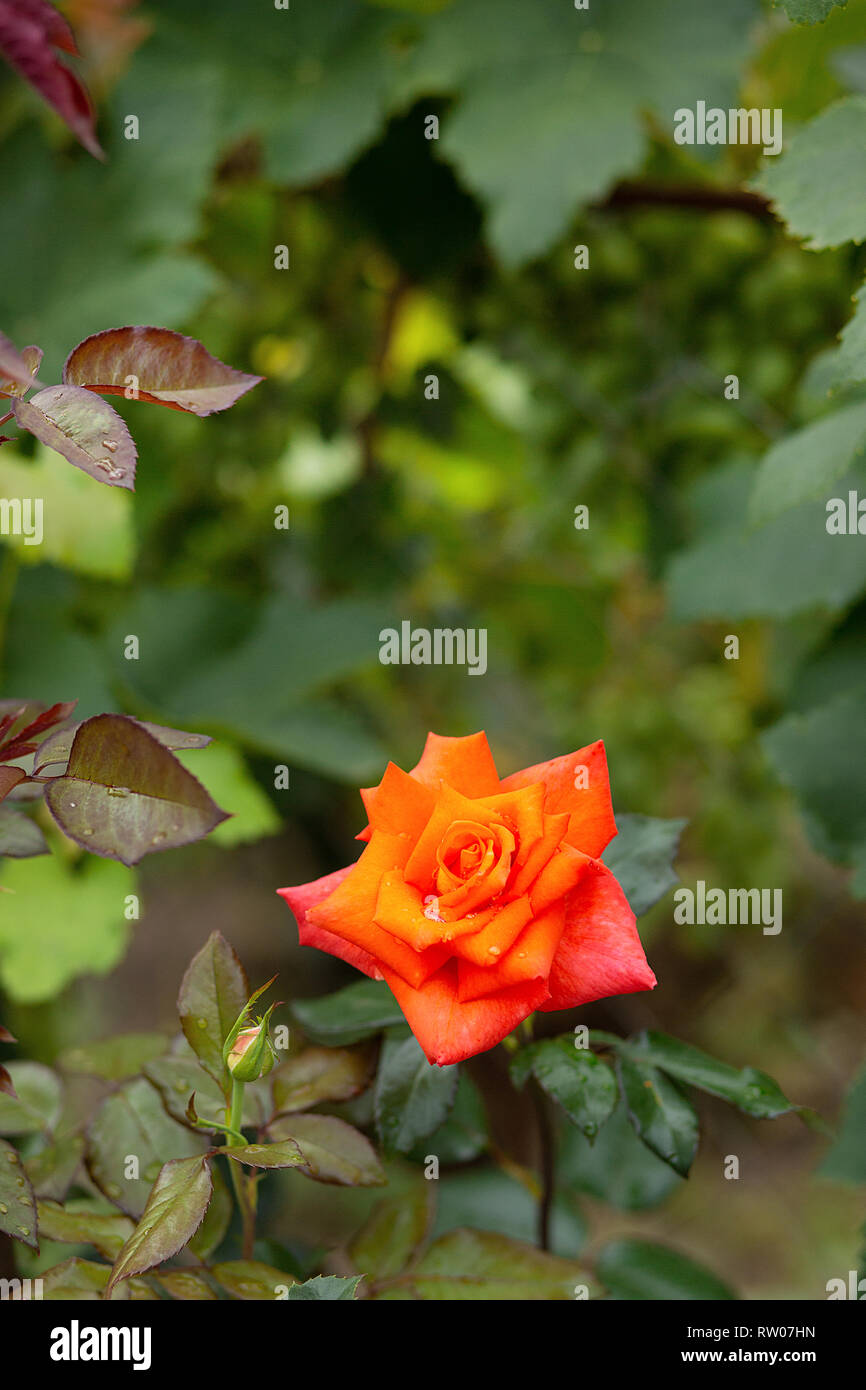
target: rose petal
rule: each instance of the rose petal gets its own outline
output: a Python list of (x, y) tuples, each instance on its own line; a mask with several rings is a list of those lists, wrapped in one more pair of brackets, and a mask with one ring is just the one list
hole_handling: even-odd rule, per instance
[(384, 975), (422, 1049), (430, 1062), (442, 1066), (460, 1062), (494, 1047), (548, 998), (546, 982), (538, 981), (513, 987), (477, 1000), (461, 1003), (457, 997), (457, 967), (452, 961), (416, 990), (386, 968)]
[(565, 902), (558, 902), (538, 917), (529, 922), (506, 954), (497, 958), (494, 963), (484, 966), (465, 960), (459, 961), (458, 976), (458, 996), (461, 1002), (474, 1000), (511, 986), (535, 980), (547, 981), (565, 926), (566, 916)]
[(657, 982), (647, 962), (636, 928), (634, 915), (616, 879), (605, 865), (595, 862), (584, 876), (568, 902), (566, 926), (553, 962), (549, 979), (550, 1000), (540, 1006), (545, 1011), (565, 1009), (606, 997), (651, 989)]
[(586, 869), (595, 862), (567, 843), (563, 843), (541, 871), (531, 887), (529, 894), (533, 915), (539, 915), (554, 903), (566, 897), (577, 886)]
[(515, 897), (527, 891), (558, 848), (567, 834), (570, 818), (568, 812), (552, 815), (544, 814), (542, 835), (533, 843), (525, 856), (518, 856), (511, 880), (508, 885), (509, 896)]
[(432, 884), (438, 867), (437, 854), (440, 843), (454, 821), (465, 821), (477, 824), (486, 829), (506, 829), (504, 821), (493, 811), (486, 808), (479, 801), (470, 799), (450, 786), (446, 785), (441, 788), (431, 815), (407, 859), (404, 872), (406, 880), (425, 890)]
[(340, 959), (374, 979), (383, 979), (382, 974), (374, 957), (362, 949), (307, 921), (307, 910), (316, 905), (329, 895), (350, 872), (354, 865), (345, 868), (306, 884), (277, 890), (279, 895), (285, 899), (295, 916), (298, 924), (299, 940), (301, 945), (314, 947)]
[(452, 943), (453, 954), (482, 966), (488, 966), (491, 961), (491, 948), (503, 954), (510, 948), (532, 916), (530, 902), (525, 896), (505, 904), (500, 910), (492, 912), (488, 921), (474, 934), (461, 937)]
[[(598, 857), (616, 833), (611, 800), (606, 756), (603, 742), (598, 741), (572, 754), (560, 757), (513, 774), (502, 780), (502, 790), (516, 789), (541, 780), (546, 788), (545, 811), (549, 813), (568, 811), (570, 815), (569, 831), (566, 837), (573, 846), (591, 857)], [(577, 770), (582, 767), (587, 768), (588, 786), (579, 790), (574, 784)]]
[(436, 791), (444, 782), (467, 797), (477, 798), (495, 795), (502, 789), (493, 757), (484, 731), (464, 737), (444, 737), (429, 732), (421, 759), (410, 775)]
[(382, 965), (387, 965), (416, 987), (443, 964), (449, 953), (445, 947), (433, 947), (426, 951), (417, 952), (377, 925), (374, 918), (380, 883), (384, 874), (396, 868), (402, 868), (408, 846), (404, 837), (374, 832), (372, 839), (353, 868), (330, 895), (307, 912), (308, 922), (350, 942), (368, 952)]
[(377, 788), (360, 790), (370, 822), (365, 838), (369, 839), (369, 832), (375, 829), (392, 834), (405, 834), (417, 838), (422, 832), (434, 808), (435, 798), (431, 790), (402, 770), (390, 761)]

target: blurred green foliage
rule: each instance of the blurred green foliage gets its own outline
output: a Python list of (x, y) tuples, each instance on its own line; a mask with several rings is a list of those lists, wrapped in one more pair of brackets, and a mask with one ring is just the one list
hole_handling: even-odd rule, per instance
[[(186, 763), (236, 818), (177, 861), (203, 875), (259, 838), (282, 832), (271, 887), (339, 868), (363, 822), (356, 787), (379, 776), (387, 757), (411, 767), (429, 728), (453, 734), (486, 728), (503, 772), (604, 737), (618, 811), (689, 820), (679, 867), (683, 879), (785, 888), (785, 931), (777, 943), (711, 927), (674, 932), (666, 906), (654, 909), (645, 931), (662, 986), (650, 1005), (624, 1005), (626, 1021), (683, 1030), (737, 1063), (759, 1056), (787, 1090), (834, 1106), (863, 1049), (862, 924), (844, 899), (849, 882), (807, 847), (853, 871), (853, 892), (866, 896), (864, 538), (826, 534), (823, 501), (865, 487), (863, 309), (837, 348), (866, 268), (862, 141), (866, 0), (767, 0), (613, 0), (586, 15), (556, 1), (295, 0), (287, 13), (221, 1), (157, 0), (143, 8), (152, 32), (98, 93), (107, 166), (91, 161), (10, 74), (0, 78), (0, 239), (6, 251), (0, 322), (16, 343), (41, 342), (49, 381), (83, 335), (122, 323), (155, 323), (193, 334), (224, 360), (268, 379), (224, 417), (203, 420), (115, 399), (140, 447), (135, 498), (100, 488), (28, 440), (0, 451), (0, 488), (46, 497), (45, 545), (38, 552), (5, 543), (0, 564), (2, 695), (78, 700), (81, 718), (109, 709), (215, 734), (217, 745)], [(35, 858), (2, 868), (0, 983), (14, 1001), (46, 1000), (77, 974), (111, 970), (129, 930), (103, 899), (104, 864), (75, 862)], [(634, 1210), (661, 1202), (681, 1181), (644, 1151), (618, 1110), (593, 1148), (575, 1130), (560, 1160), (581, 1190)], [(680, 148), (671, 142), (673, 109), (697, 101), (784, 108), (786, 152), (773, 162), (751, 146)], [(379, 666), (378, 630), (401, 623), (488, 628), (489, 673)], [(34, 1050), (82, 1029), (81, 1017), (21, 1011)], [(169, 900), (178, 871), (167, 861), (147, 871), (154, 899)], [(616, 1253), (624, 1288), (634, 1286), (634, 1250)], [(64, 892), (64, 922), (39, 905)], [(139, 635), (141, 659), (124, 659), (123, 638)], [(739, 661), (723, 660), (724, 639), (740, 636)], [(577, 245), (589, 247), (590, 270), (574, 269)], [(124, 139), (126, 115), (139, 116), (139, 139)], [(440, 140), (423, 138), (428, 116), (441, 120)], [(276, 766), (289, 767), (290, 789), (274, 788)], [(574, 528), (576, 506), (589, 507), (589, 529)], [(739, 400), (724, 398), (728, 375), (739, 377)], [(290, 269), (274, 269), (278, 247), (289, 248)], [(289, 506), (289, 530), (274, 527), (279, 506)], [(161, 922), (143, 920), (159, 953)], [(210, 930), (203, 905), (194, 943)]]

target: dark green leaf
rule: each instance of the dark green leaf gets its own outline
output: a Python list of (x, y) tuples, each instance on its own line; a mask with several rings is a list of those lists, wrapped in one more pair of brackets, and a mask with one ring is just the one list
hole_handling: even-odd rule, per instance
[[(566, 1036), (534, 1043), (529, 1049), (531, 1070), (544, 1090), (561, 1105), (568, 1118), (592, 1141), (610, 1116), (616, 1103), (616, 1081), (610, 1068), (593, 1053), (576, 1047), (574, 1037)], [(515, 1059), (521, 1074), (525, 1063), (520, 1054)]]
[(380, 1058), (374, 1093), (374, 1106), (377, 1129), (381, 1143), (387, 1153), (408, 1153), (418, 1140), (434, 1132), (444, 1121), (454, 1103), (459, 1071), (457, 1066), (438, 1067), (429, 1063), (416, 1039), (411, 1035), (406, 1039), (389, 1038), (385, 1041)]
[(835, 1142), (823, 1159), (819, 1172), (822, 1177), (849, 1183), (866, 1184), (866, 1067), (854, 1079), (846, 1099), (840, 1130)]
[(616, 1299), (672, 1301), (677, 1300), (730, 1300), (737, 1297), (729, 1287), (712, 1273), (685, 1256), (664, 1246), (638, 1240), (618, 1240), (610, 1243), (602, 1249), (596, 1263), (596, 1273)]
[(323, 1300), (336, 1301), (354, 1300), (360, 1277), (318, 1276), (303, 1283), (290, 1285), (287, 1299), (301, 1301), (319, 1301)]
[(699, 1136), (699, 1122), (693, 1107), (674, 1082), (656, 1068), (631, 1061), (625, 1057), (619, 1057), (617, 1067), (624, 1101), (637, 1134), (652, 1151), (669, 1164), (682, 1176), (687, 1175), (696, 1154)]
[(654, 1155), (638, 1138), (628, 1118), (624, 1104), (620, 1100), (592, 1145), (576, 1127), (568, 1126), (564, 1132), (557, 1167), (560, 1185), (589, 1195), (623, 1210), (640, 1210), (656, 1206), (667, 1198), (682, 1181), (672, 1168)]
[(291, 1005), (291, 1013), (298, 1025), (312, 1041), (327, 1046), (347, 1046), (380, 1032), (386, 1028), (404, 1022), (403, 1016), (392, 994), (384, 982), (370, 980), (351, 985), (331, 995), (315, 1000), (300, 1000)]
[(634, 814), (624, 814), (617, 817), (618, 834), (604, 852), (603, 859), (619, 882), (634, 913), (638, 917), (649, 910), (679, 879), (671, 864), (678, 851), (680, 837), (687, 824), (687, 820), (666, 820)]
[(758, 1118), (772, 1118), (798, 1109), (786, 1097), (772, 1078), (750, 1066), (739, 1070), (715, 1059), (686, 1043), (657, 1032), (647, 1032), (632, 1040), (620, 1041), (618, 1051), (634, 1061), (657, 1067), (679, 1080), (727, 1100), (745, 1113)]

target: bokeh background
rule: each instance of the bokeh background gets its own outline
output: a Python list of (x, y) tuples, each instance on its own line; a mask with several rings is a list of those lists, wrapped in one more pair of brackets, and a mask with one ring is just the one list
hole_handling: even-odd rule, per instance
[[(363, 819), (358, 793), (392, 760), (411, 768), (428, 732), (487, 731), (502, 773), (604, 738), (617, 810), (687, 820), (677, 867), (683, 883), (784, 889), (784, 928), (675, 926), (670, 893), (641, 923), (658, 990), (586, 1009), (581, 1020), (615, 1031), (657, 1026), (738, 1065), (756, 1064), (836, 1126), (866, 1047), (863, 876), (866, 540), (852, 540), (842, 580), (815, 506), (790, 510), (769, 532), (749, 525), (745, 506), (759, 460), (775, 442), (828, 410), (824, 366), (866, 267), (861, 247), (807, 250), (774, 215), (757, 185), (762, 157), (756, 148), (682, 149), (670, 141), (670, 111), (695, 99), (783, 108), (787, 137), (866, 77), (866, 4), (855, 0), (812, 29), (755, 0), (594, 0), (589, 18), (551, 0), (294, 1), (288, 13), (262, 2), (68, 0), (109, 161), (97, 165), (10, 71), (0, 72), (0, 326), (18, 344), (41, 343), (49, 382), (81, 337), (112, 325), (152, 322), (195, 335), (227, 363), (267, 378), (229, 413), (204, 420), (114, 398), (140, 448), (136, 495), (101, 487), (31, 440), (0, 451), (0, 492), (45, 497), (46, 537), (40, 549), (6, 541), (0, 555), (0, 695), (78, 701), (81, 715), (115, 710), (213, 734), (213, 747), (184, 758), (233, 818), (200, 845), (149, 859), (136, 871), (83, 855), (45, 820), (54, 854), (1, 867), (0, 1014), (20, 1039), (18, 1054), (50, 1061), (66, 1046), (119, 1029), (171, 1026), (177, 985), (188, 959), (215, 927), (237, 947), (254, 981), (279, 970), (282, 993), (314, 996), (348, 981), (349, 969), (296, 945), (293, 921), (274, 890), (348, 863)], [(819, 1170), (829, 1142), (791, 1116), (759, 1124), (706, 1100), (702, 1149), (688, 1182), (634, 1152), (625, 1131), (563, 1163), (575, 1231), (597, 1235), (651, 1233), (708, 1264), (747, 1297), (823, 1298), (826, 1281), (856, 1267), (865, 1188)], [(488, 671), (380, 666), (378, 631), (401, 623), (488, 629)], [(282, 1221), (290, 1236), (344, 1234), (369, 1198), (308, 1185)], [(497, 1179), (449, 1194), (451, 1216), (509, 1231), (520, 1224), (511, 1190)], [(501, 1075), (485, 1071), (499, 1142), (521, 1149), (497, 1098)], [(864, 1153), (863, 1084), (850, 1101), (846, 1144)], [(719, 1204), (721, 1162), (733, 1152), (742, 1170)], [(139, 891), (142, 920), (126, 923), (118, 904)], [(140, 660), (124, 660), (125, 635), (139, 636)], [(723, 659), (726, 635), (739, 636), (740, 660)], [(574, 246), (589, 246), (590, 269), (574, 269)], [(739, 376), (739, 400), (724, 399), (724, 377)], [(423, 138), (428, 115), (440, 117), (440, 139)], [(289, 790), (274, 789), (276, 765), (290, 769)], [(139, 117), (139, 140), (123, 138), (128, 115)], [(290, 507), (289, 530), (273, 527), (279, 505)], [(589, 507), (589, 529), (573, 526), (579, 504)]]

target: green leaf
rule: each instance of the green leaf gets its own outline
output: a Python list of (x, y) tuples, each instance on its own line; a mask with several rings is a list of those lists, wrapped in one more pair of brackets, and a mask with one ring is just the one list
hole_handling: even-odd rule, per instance
[(284, 1138), (279, 1142), (263, 1144), (251, 1144), (243, 1147), (237, 1146), (226, 1147), (218, 1151), (233, 1161), (249, 1166), (270, 1169), (279, 1169), (300, 1166), (306, 1162), (305, 1157), (294, 1140)]
[[(195, 1094), (195, 1108), (197, 1116), (208, 1124), (225, 1122), (227, 1102), (224, 1093), (208, 1072), (203, 1069), (193, 1055), (166, 1055), (148, 1063), (144, 1068), (144, 1074), (158, 1090), (168, 1114), (181, 1123), (188, 1123), (187, 1109), (191, 1095)], [(250, 1123), (248, 1097), (245, 1090), (245, 1122)], [(264, 1118), (257, 1109), (255, 1116), (256, 1122), (261, 1122)]]
[(0, 1092), (0, 1134), (18, 1135), (51, 1132), (59, 1119), (62, 1096), (61, 1082), (53, 1071), (44, 1065), (26, 1060), (8, 1062), (7, 1067), (15, 1088), (17, 1099)]
[(234, 1203), (233, 1198), (218, 1168), (212, 1167), (211, 1172), (213, 1187), (212, 1197), (202, 1224), (190, 1240), (187, 1247), (190, 1253), (200, 1260), (204, 1261), (211, 1257), (220, 1247), (228, 1232), (234, 1213)]
[(83, 1138), (77, 1135), (70, 1135), (58, 1139), (55, 1143), (28, 1157), (25, 1161), (25, 1170), (37, 1196), (59, 1202), (63, 1201), (78, 1172), (83, 1158), (85, 1145)]
[(617, 1067), (623, 1097), (632, 1123), (638, 1135), (649, 1148), (683, 1177), (687, 1175), (696, 1154), (699, 1137), (699, 1122), (693, 1107), (674, 1082), (656, 1068), (636, 1063), (625, 1057), (619, 1057)]
[(167, 1292), (172, 1299), (179, 1301), (216, 1301), (218, 1296), (204, 1273), (193, 1270), (170, 1270), (151, 1276), (156, 1284)]
[(789, 19), (794, 23), (808, 25), (824, 22), (830, 14), (834, 8), (843, 8), (847, 6), (849, 0), (774, 0), (774, 4), (784, 9)]
[(663, 897), (679, 879), (671, 864), (677, 853), (681, 835), (688, 822), (680, 819), (665, 820), (636, 814), (624, 814), (617, 817), (618, 834), (603, 853), (603, 859), (620, 884), (635, 915), (639, 917)]
[[(148, 1081), (141, 1079), (125, 1083), (104, 1101), (91, 1122), (87, 1137), (86, 1163), (91, 1176), (98, 1187), (112, 1202), (135, 1219), (144, 1211), (152, 1185), (166, 1160), (201, 1155), (205, 1147), (204, 1139), (170, 1118), (163, 1107), (158, 1093)], [(130, 1158), (136, 1159), (139, 1177), (127, 1176)]]
[(800, 1108), (789, 1101), (773, 1079), (753, 1067), (735, 1068), (711, 1057), (691, 1045), (661, 1033), (651, 1031), (639, 1034), (634, 1040), (621, 1040), (617, 1045), (617, 1050), (632, 1061), (658, 1068), (682, 1082), (722, 1098), (749, 1115), (758, 1118), (773, 1118)]
[(585, 1282), (585, 1273), (576, 1262), (542, 1252), (533, 1247), (492, 1232), (465, 1230), (453, 1231), (436, 1241), (412, 1270), (378, 1296), (385, 1299), (404, 1298), (439, 1301), (565, 1301), (573, 1298), (576, 1284)]
[(302, 1283), (293, 1284), (289, 1287), (288, 1300), (306, 1301), (342, 1301), (353, 1300), (357, 1297), (356, 1290), (361, 1277), (317, 1276)]
[(434, 1132), (445, 1120), (454, 1102), (460, 1069), (456, 1066), (439, 1067), (429, 1063), (416, 1039), (411, 1035), (407, 1038), (387, 1038), (382, 1049), (374, 1091), (374, 1109), (378, 1135), (386, 1153), (408, 1153), (418, 1140)]
[(292, 1276), (263, 1262), (252, 1260), (235, 1260), (217, 1264), (211, 1268), (210, 1273), (233, 1298), (248, 1301), (267, 1301), (284, 1299), (295, 1283)]
[(223, 1045), (249, 997), (249, 985), (243, 968), (233, 949), (219, 932), (214, 932), (193, 959), (184, 976), (178, 998), (178, 1011), (182, 1029), (189, 1044), (207, 1071), (222, 1087), (226, 1073), (223, 1057)]
[(847, 1095), (840, 1129), (834, 1144), (825, 1155), (818, 1171), (821, 1177), (847, 1183), (866, 1184), (866, 1067), (855, 1078)]
[(20, 1155), (6, 1140), (0, 1138), (0, 1231), (38, 1251), (35, 1196), (32, 1187), (24, 1169)]
[(317, 1000), (303, 1000), (293, 1003), (290, 1011), (296, 1023), (313, 1042), (328, 1046), (347, 1046), (378, 1033), (387, 1028), (404, 1022), (403, 1015), (385, 982), (369, 980), (357, 983)]
[[(760, 524), (803, 502), (816, 498), (826, 501), (827, 489), (847, 472), (866, 447), (866, 404), (859, 402), (841, 408), (783, 439), (769, 450), (758, 469), (750, 504), (750, 517), (756, 524)], [(866, 377), (866, 359), (862, 373)]]
[(802, 714), (790, 714), (764, 734), (761, 742), (780, 779), (797, 793), (807, 810), (809, 834), (821, 852), (838, 859), (856, 858), (857, 849), (866, 841), (866, 691), (844, 693)]
[(715, 1275), (687, 1257), (667, 1247), (640, 1240), (618, 1240), (610, 1243), (601, 1250), (596, 1263), (596, 1273), (616, 1299), (672, 1301), (677, 1300), (730, 1300), (736, 1297), (732, 1290)]
[(522, 1054), (517, 1054), (518, 1076), (522, 1074), (527, 1063), (545, 1091), (562, 1106), (569, 1119), (592, 1141), (609, 1118), (616, 1103), (616, 1081), (610, 1068), (593, 1053), (576, 1047), (573, 1037), (565, 1036), (536, 1043), (526, 1050), (531, 1055), (525, 1063), (519, 1060)]
[(592, 1145), (576, 1127), (568, 1126), (562, 1137), (562, 1145), (557, 1167), (560, 1185), (589, 1195), (622, 1210), (642, 1210), (656, 1206), (670, 1196), (682, 1180), (671, 1167), (658, 1158), (636, 1135), (622, 1101), (618, 1100), (616, 1108)]
[[(433, 1235), (437, 1237), (463, 1227), (487, 1231), (532, 1244), (536, 1242), (538, 1233), (538, 1189), (495, 1165), (473, 1165), (461, 1170), (441, 1173), (435, 1189), (436, 1207)], [(550, 1248), (552, 1253), (572, 1258), (579, 1252), (587, 1237), (586, 1222), (580, 1211), (576, 1195), (567, 1182), (562, 1181), (554, 1198), (550, 1215)]]
[[(111, 1271), (108, 1265), (73, 1257), (47, 1271), (42, 1275), (44, 1299), (48, 1301), (94, 1301), (103, 1299)], [(126, 1289), (117, 1292), (114, 1296), (123, 1299), (129, 1297)]]
[(403, 1270), (419, 1246), (424, 1242), (430, 1223), (429, 1184), (423, 1181), (402, 1197), (385, 1199), (376, 1205), (367, 1220), (349, 1245), (348, 1252), (354, 1267), (377, 1281), (394, 1277)]
[(36, 859), (12, 860), (3, 863), (0, 883), (11, 892), (3, 895), (3, 910), (0, 914), (0, 979), (9, 996), (24, 1003), (37, 1003), (55, 996), (72, 980), (83, 974), (103, 975), (112, 970), (124, 954), (131, 926), (124, 916), (125, 898), (136, 890), (135, 878), (127, 869), (115, 863), (93, 858), (77, 867), (54, 855)]
[(339, 1118), (314, 1114), (298, 1114), (279, 1118), (269, 1128), (269, 1136), (276, 1141), (293, 1140), (302, 1151), (304, 1162), (299, 1171), (320, 1182), (352, 1186), (378, 1186), (386, 1181), (385, 1174), (372, 1146), (363, 1134)]
[(835, 392), (866, 381), (866, 288), (861, 288), (855, 298), (856, 308), (854, 314), (841, 333), (838, 347), (828, 355), (827, 362), (830, 369), (830, 386)]
[(15, 400), (13, 406), (16, 423), (92, 478), (109, 486), (134, 490), (137, 450), (123, 418), (106, 401), (77, 386), (59, 385), (44, 389), (29, 400)]
[(167, 1052), (171, 1041), (167, 1035), (159, 1033), (132, 1033), (121, 1034), (69, 1048), (59, 1056), (59, 1067), (68, 1073), (96, 1076), (111, 1081), (121, 1081), (139, 1074), (147, 1063)]
[(112, 1269), (109, 1290), (121, 1280), (143, 1272), (167, 1260), (185, 1246), (202, 1222), (211, 1197), (212, 1183), (207, 1157), (195, 1157), (171, 1160), (163, 1165), (138, 1225), (119, 1253)]
[(304, 1110), (325, 1101), (333, 1103), (350, 1099), (363, 1091), (371, 1078), (371, 1053), (365, 1049), (348, 1050), (338, 1049), (308, 1048), (298, 1055), (287, 1059), (278, 1066), (271, 1075), (274, 1103), (274, 1113), (278, 1115)]
[[(703, 478), (699, 489), (717, 508), (696, 541), (675, 556), (668, 572), (669, 603), (673, 616), (679, 620), (718, 618), (727, 622), (750, 617), (785, 619), (802, 612), (841, 609), (866, 587), (866, 552), (858, 535), (828, 535), (826, 507), (821, 501), (803, 503), (757, 528), (748, 529), (746, 515), (753, 478), (752, 466), (735, 463)], [(859, 485), (857, 469), (838, 484), (840, 497)]]
[(803, 238), (810, 249), (820, 249), (850, 241), (861, 242), (866, 236), (866, 97), (853, 96), (834, 103), (796, 133), (783, 155), (765, 163), (759, 185), (795, 236)]
[(72, 1207), (63, 1207), (53, 1201), (39, 1200), (38, 1207), (40, 1238), (69, 1244), (93, 1246), (100, 1254), (113, 1261), (134, 1229), (134, 1223), (128, 1217), (115, 1212), (103, 1212), (95, 1202), (79, 1203)]
[[(596, 6), (588, 17), (554, 0), (510, 7), (505, 25), (499, 0), (476, 0), (432, 18), (411, 64), (417, 91), (456, 90), (460, 99), (444, 123), (439, 147), (454, 164), (461, 182), (487, 206), (490, 241), (505, 264), (511, 267), (545, 252), (564, 236), (579, 206), (602, 196), (608, 187), (642, 162), (646, 143), (643, 111), (655, 109), (669, 130), (674, 110), (702, 100), (725, 107), (732, 105), (756, 10), (750, 0), (734, 0), (724, 6), (696, 0), (684, 9), (678, 0), (658, 0), (650, 9), (640, 0), (620, 0), (616, 6)], [(520, 91), (521, 121), (512, 120), (513, 92)]]
[(84, 722), (75, 735), (66, 774), (48, 785), (46, 803), (63, 830), (83, 848), (132, 866), (154, 850), (170, 849), (200, 839), (226, 818), (201, 785), (163, 745), (134, 720), (122, 715), (102, 714)]
[(0, 857), (29, 858), (49, 853), (48, 846), (42, 831), (35, 821), (28, 816), (7, 806), (0, 806)]
[(444, 1123), (429, 1136), (419, 1141), (409, 1155), (413, 1161), (423, 1163), (428, 1153), (434, 1153), (442, 1164), (450, 1165), (468, 1163), (485, 1152), (490, 1142), (485, 1104), (477, 1088), (470, 1079), (465, 1069), (460, 1069), (454, 1104)]

